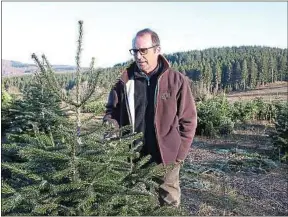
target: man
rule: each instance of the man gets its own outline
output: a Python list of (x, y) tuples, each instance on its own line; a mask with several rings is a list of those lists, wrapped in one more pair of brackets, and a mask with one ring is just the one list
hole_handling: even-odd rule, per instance
[(180, 195), (179, 172), (181, 164), (185, 159), (188, 154), (195, 133), (197, 122), (196, 106), (191, 92), (188, 80), (184, 75), (171, 69), (168, 62), (164, 56), (160, 54), (161, 50), (159, 37), (155, 32), (149, 29), (143, 29), (137, 33), (132, 42), (132, 48), (130, 52), (133, 56), (135, 61), (123, 72), (120, 80), (116, 84), (110, 93), (106, 108), (106, 114), (102, 120), (112, 124), (116, 127), (121, 127), (127, 125), (132, 125), (134, 132), (143, 132), (143, 147), (140, 153), (143, 156), (150, 154), (152, 156), (151, 161), (165, 166), (169, 164), (174, 164), (175, 166), (172, 171), (168, 172), (163, 179), (163, 183), (159, 186), (161, 190), (159, 195), (161, 204), (168, 204), (178, 207), (180, 203)]

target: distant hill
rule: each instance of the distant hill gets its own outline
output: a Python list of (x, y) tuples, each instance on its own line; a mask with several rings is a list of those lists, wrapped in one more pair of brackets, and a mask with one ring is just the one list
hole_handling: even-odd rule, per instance
[[(37, 66), (34, 64), (28, 64), (16, 61), (10, 60), (6, 60), (2, 59), (2, 76), (9, 76), (22, 75), (32, 73), (37, 69)], [(75, 70), (76, 68), (76, 66), (63, 65), (52, 65), (52, 68), (57, 72), (71, 72)]]
[[(265, 86), (267, 84), (288, 81), (288, 55), (287, 48), (283, 49), (281, 48), (258, 46), (244, 46), (236, 47), (231, 47), (210, 48), (202, 50), (194, 50), (182, 52), (178, 52), (169, 54), (164, 54), (173, 69), (182, 73), (188, 77), (191, 81), (192, 90), (201, 98), (209, 93), (217, 94), (223, 92), (228, 93), (232, 91), (246, 91)], [(24, 64), (14, 61), (6, 62), (4, 61), (2, 75), (12, 75), (18, 73), (27, 74), (36, 69), (35, 65)], [(112, 67), (100, 69), (105, 75), (101, 82), (108, 84), (129, 64), (130, 61), (116, 64)], [(55, 71), (61, 74), (62, 84), (74, 84), (73, 77), (69, 71), (76, 68), (69, 66), (54, 66)], [(10, 77), (5, 81), (7, 86), (17, 86), (20, 90), (24, 89), (23, 82), (16, 75), (14, 80)]]

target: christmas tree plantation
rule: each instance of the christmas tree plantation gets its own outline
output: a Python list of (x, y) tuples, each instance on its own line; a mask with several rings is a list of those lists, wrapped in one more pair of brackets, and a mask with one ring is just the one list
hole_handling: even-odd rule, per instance
[[(99, 73), (94, 72), (94, 58), (88, 72), (83, 72), (80, 67), (80, 60), (82, 48), (83, 22), (79, 20), (79, 35), (76, 58), (77, 69), (75, 75), (75, 81), (76, 85), (75, 94), (65, 92), (58, 83), (50, 64), (43, 54), (41, 62), (34, 53), (32, 57), (39, 67), (39, 73), (36, 73), (33, 88), (25, 94), (22, 101), (17, 103), (10, 112), (14, 112), (14, 119), (9, 123), (13, 123), (6, 132), (7, 141), (2, 146), (2, 215), (66, 215), (70, 216), (75, 215), (81, 216), (110, 215), (182, 215), (182, 210), (168, 207), (159, 207), (157, 195), (158, 185), (157, 181), (167, 170), (158, 165), (152, 165), (148, 167), (143, 167), (149, 160), (149, 156), (139, 159), (138, 151), (141, 145), (133, 146), (133, 141), (141, 137), (141, 134), (133, 134), (130, 127), (124, 127), (120, 129), (115, 129), (110, 126), (105, 126), (94, 120), (93, 116), (83, 119), (82, 108), (88, 103), (99, 100), (102, 96), (95, 91), (99, 81)], [(60, 109), (60, 103), (64, 103), (76, 113), (74, 118), (65, 116)], [(84, 74), (89, 77), (86, 87), (81, 86), (81, 78)], [(102, 135), (115, 135), (107, 138)], [(12, 130), (16, 125), (18, 130)]]

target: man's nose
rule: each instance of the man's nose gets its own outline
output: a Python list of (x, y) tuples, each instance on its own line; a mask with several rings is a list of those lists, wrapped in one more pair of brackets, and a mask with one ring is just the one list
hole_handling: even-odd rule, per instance
[(139, 59), (143, 58), (142, 57), (142, 56), (139, 51), (136, 53), (136, 58)]

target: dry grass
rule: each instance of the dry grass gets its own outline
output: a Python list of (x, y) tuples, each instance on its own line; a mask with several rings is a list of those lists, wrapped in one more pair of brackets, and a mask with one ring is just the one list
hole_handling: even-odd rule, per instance
[(205, 203), (202, 203), (199, 208), (199, 211), (196, 213), (200, 216), (211, 216), (213, 212), (214, 208), (210, 206)]
[(228, 100), (229, 102), (242, 101), (248, 101), (252, 100), (257, 97), (262, 97), (264, 101), (287, 101), (288, 97), (288, 82), (276, 82), (278, 83), (268, 84), (270, 85), (260, 87), (253, 90), (237, 92), (232, 92), (227, 95)]
[(287, 178), (287, 165), (280, 164), (279, 162), (272, 160), (271, 144), (267, 136), (269, 131), (269, 127), (254, 123), (253, 126), (254, 131), (251, 131), (251, 125), (239, 126), (233, 135), (225, 138), (211, 139), (203, 137), (196, 137), (193, 143), (191, 151), (187, 159), (181, 172), (182, 200), (183, 206), (188, 209), (191, 215), (274, 215), (288, 215)]

